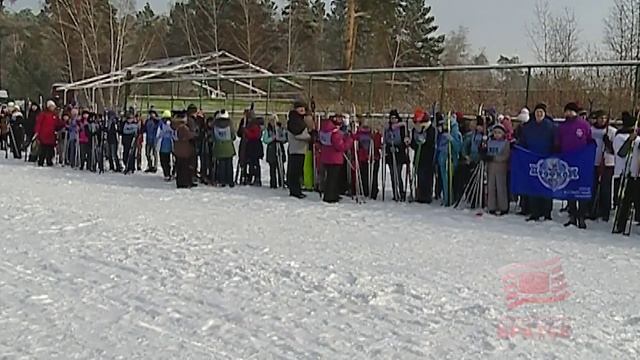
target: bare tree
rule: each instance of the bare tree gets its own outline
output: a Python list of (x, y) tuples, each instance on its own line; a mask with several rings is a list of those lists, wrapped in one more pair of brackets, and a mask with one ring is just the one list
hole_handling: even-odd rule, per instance
[(554, 14), (551, 10), (549, 1), (538, 0), (535, 5), (534, 12), (534, 20), (526, 26), (526, 30), (531, 43), (532, 49), (538, 61), (546, 63), (551, 62), (568, 62), (578, 55), (580, 48), (579, 38), (580, 32), (577, 19), (573, 10), (568, 8), (564, 8), (561, 14)]

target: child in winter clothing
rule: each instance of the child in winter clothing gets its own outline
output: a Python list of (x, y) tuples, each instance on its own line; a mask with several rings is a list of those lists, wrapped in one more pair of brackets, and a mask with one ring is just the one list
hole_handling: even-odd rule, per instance
[[(453, 114), (449, 119), (442, 121), (442, 124), (439, 124), (439, 131), (438, 142), (436, 152), (436, 156), (438, 164), (440, 181), (443, 197), (443, 206), (451, 206), (453, 202), (453, 196), (452, 187), (453, 181), (452, 177), (457, 167), (462, 145), (462, 138), (456, 117)], [(449, 122), (451, 125), (451, 129), (449, 129)]]
[(510, 153), (510, 143), (507, 138), (506, 134), (506, 130), (502, 124), (496, 124), (492, 130), (492, 135), (488, 141), (485, 151), (486, 152), (488, 191), (488, 208), (490, 213), (496, 215), (501, 216), (509, 212), (509, 191), (507, 181)]
[(120, 121), (117, 117), (115, 112), (112, 111), (107, 114), (106, 132), (107, 146), (107, 151), (109, 163), (110, 171), (118, 172), (122, 172), (122, 166), (118, 154), (118, 142), (119, 144), (118, 134), (120, 133), (119, 124)]
[(69, 165), (73, 168), (79, 167), (79, 145), (78, 141), (79, 135), (79, 119), (76, 114), (74, 117), (74, 113), (78, 111), (74, 109), (72, 113), (66, 126), (67, 132), (67, 158)]
[(78, 122), (78, 138), (80, 149), (80, 162), (79, 166), (80, 170), (84, 170), (86, 164), (89, 169), (90, 143), (90, 137), (88, 129), (88, 121), (90, 114), (88, 110), (83, 110), (82, 115)]
[(284, 180), (285, 176), (284, 163), (286, 162), (286, 158), (284, 145), (287, 141), (287, 134), (281, 123), (276, 120), (269, 122), (269, 123), (263, 132), (262, 140), (267, 146), (266, 160), (270, 168), (270, 187), (275, 189), (284, 186)]
[(174, 143), (174, 150), (176, 158), (176, 184), (179, 189), (191, 188), (198, 185), (193, 182), (194, 167), (193, 169), (193, 158), (195, 154), (195, 149), (192, 143), (195, 135), (187, 125), (186, 113), (177, 115), (175, 123), (176, 133), (176, 139)]
[(429, 114), (423, 111), (417, 111), (414, 115), (415, 128), (413, 129), (411, 139), (411, 148), (415, 151), (414, 162), (414, 169), (416, 184), (416, 202), (429, 204), (433, 201), (434, 181), (434, 160), (437, 132), (431, 121)]
[(380, 152), (382, 145), (382, 135), (378, 132), (372, 132), (372, 129), (366, 123), (362, 123), (354, 135), (354, 139), (358, 145), (358, 157), (360, 173), (360, 178), (362, 179), (363, 191), (364, 196), (376, 199), (379, 191), (378, 186), (378, 176), (380, 164)]
[(260, 162), (264, 157), (264, 148), (261, 140), (262, 130), (261, 123), (265, 121), (260, 118), (252, 117), (254, 118), (250, 118), (243, 132), (243, 136), (245, 141), (245, 159), (247, 163), (246, 179), (246, 183), (253, 186), (261, 186), (261, 171)]
[(229, 114), (224, 110), (222, 110), (214, 122), (213, 133), (214, 148), (213, 153), (217, 163), (216, 168), (217, 173), (216, 180), (222, 187), (227, 186), (234, 187), (233, 158), (236, 154), (234, 143), (236, 137), (231, 125)]
[(389, 115), (389, 122), (384, 131), (384, 139), (386, 156), (385, 160), (389, 167), (391, 178), (394, 201), (405, 201), (406, 195), (402, 178), (402, 170), (404, 165), (409, 163), (406, 149), (410, 141), (407, 132), (406, 123), (402, 122), (397, 110), (392, 110)]
[[(614, 141), (614, 148), (616, 151), (616, 173), (620, 170), (620, 176), (626, 176), (626, 183), (624, 190), (618, 189), (622, 193), (618, 201), (619, 207), (616, 213), (616, 226), (613, 232), (617, 234), (625, 232), (629, 221), (640, 221), (640, 139), (638, 136), (638, 132), (635, 128), (635, 119), (628, 112), (623, 115), (623, 128), (619, 130)], [(632, 205), (635, 210), (635, 219), (630, 219)], [(627, 156), (630, 156), (630, 161), (627, 167)], [(617, 184), (620, 188), (621, 183)], [(622, 174), (626, 171), (626, 174)]]
[(160, 163), (162, 168), (165, 181), (171, 181), (172, 175), (171, 159), (174, 146), (175, 135), (175, 131), (171, 126), (171, 118), (172, 116), (170, 111), (165, 111), (162, 115), (162, 120), (158, 123), (158, 127), (156, 137), (156, 150), (159, 154), (160, 158)]
[(340, 176), (341, 170), (344, 165), (344, 155), (346, 151), (350, 149), (353, 144), (353, 140), (349, 135), (342, 132), (339, 128), (343, 120), (341, 116), (332, 116), (329, 120), (325, 120), (322, 124), (321, 129), (318, 135), (321, 146), (320, 160), (326, 172), (323, 201), (329, 203), (335, 203), (340, 200), (339, 191), (341, 181)]

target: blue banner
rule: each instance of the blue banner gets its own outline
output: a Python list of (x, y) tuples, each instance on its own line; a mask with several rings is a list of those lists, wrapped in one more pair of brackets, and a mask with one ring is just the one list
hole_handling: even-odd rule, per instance
[(519, 195), (537, 196), (562, 200), (591, 200), (595, 169), (594, 165), (596, 148), (595, 144), (591, 144), (580, 151), (570, 153), (556, 154), (546, 157), (538, 155), (518, 146), (513, 147), (511, 159), (511, 193)]

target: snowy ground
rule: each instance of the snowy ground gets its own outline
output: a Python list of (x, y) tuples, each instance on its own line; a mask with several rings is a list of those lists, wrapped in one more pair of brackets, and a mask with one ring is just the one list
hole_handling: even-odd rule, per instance
[[(0, 359), (637, 359), (640, 355), (640, 237), (622, 238), (609, 235), (609, 226), (599, 225), (589, 231), (562, 228), (561, 223), (525, 224), (521, 217), (476, 217), (474, 213), (409, 204), (380, 203), (325, 205), (313, 193), (304, 202), (287, 197), (285, 191), (253, 188), (176, 190), (174, 184), (163, 183), (159, 175), (98, 175), (66, 169), (39, 169), (19, 161), (1, 159), (0, 170)], [(560, 256), (572, 295), (567, 301), (544, 305), (529, 305), (508, 311), (498, 269), (508, 264), (549, 259)], [(497, 326), (505, 316), (522, 317), (566, 316), (573, 332), (569, 339), (498, 339)]]

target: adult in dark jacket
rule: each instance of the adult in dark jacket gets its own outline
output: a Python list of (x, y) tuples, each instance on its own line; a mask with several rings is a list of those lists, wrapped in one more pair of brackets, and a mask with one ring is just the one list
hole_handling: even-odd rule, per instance
[(416, 180), (416, 202), (429, 204), (432, 203), (434, 190), (435, 156), (435, 149), (437, 137), (437, 132), (435, 127), (432, 122), (428, 113), (417, 111), (414, 117), (415, 126), (412, 132), (410, 147), (415, 151), (414, 160), (414, 168)]
[[(539, 104), (534, 108), (534, 112), (529, 121), (521, 126), (518, 143), (522, 147), (532, 152), (543, 156), (547, 156), (553, 153), (556, 134), (556, 126), (553, 120), (547, 113), (547, 108), (545, 104)], [(542, 219), (551, 220), (551, 214), (554, 201), (550, 198), (527, 196), (526, 204), (528, 204), (530, 215), (527, 221), (538, 221)]]
[(54, 150), (57, 141), (56, 132), (61, 129), (64, 125), (55, 113), (56, 107), (56, 103), (50, 100), (47, 103), (47, 110), (40, 113), (36, 120), (34, 131), (35, 136), (39, 142), (40, 146), (39, 151), (38, 166), (44, 166), (45, 160), (48, 167), (53, 165)]
[(11, 116), (10, 120), (11, 130), (10, 137), (11, 135), (11, 150), (15, 159), (22, 159), (22, 155), (24, 136), (24, 117), (18, 106), (15, 111)]
[(122, 166), (119, 159), (118, 150), (119, 141), (118, 136), (121, 131), (120, 126), (120, 122), (115, 112), (111, 111), (107, 113), (106, 131), (107, 151), (110, 171), (118, 172), (122, 172)]
[(247, 178), (246, 180), (247, 184), (255, 186), (261, 186), (261, 173), (260, 162), (264, 157), (264, 148), (261, 140), (262, 134), (262, 129), (260, 123), (264, 121), (262, 118), (255, 118), (250, 119), (245, 128), (243, 133), (243, 137), (245, 140), (245, 154), (248, 168), (247, 173)]
[(41, 111), (38, 104), (32, 103), (27, 116), (24, 122), (24, 128), (26, 141), (26, 145), (29, 145), (33, 137), (35, 129), (36, 120)]

